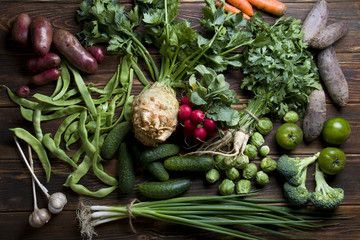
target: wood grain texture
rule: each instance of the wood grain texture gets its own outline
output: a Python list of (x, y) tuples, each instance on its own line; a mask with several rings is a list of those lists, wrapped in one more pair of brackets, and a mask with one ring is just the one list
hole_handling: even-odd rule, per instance
[[(30, 176), (19, 156), (13, 142), (13, 136), (8, 128), (23, 127), (32, 131), (32, 124), (22, 119), (18, 107), (8, 99), (5, 89), (0, 88), (0, 233), (1, 239), (81, 239), (75, 212), (80, 202), (109, 205), (125, 205), (135, 198), (146, 201), (136, 190), (131, 194), (125, 195), (117, 191), (102, 200), (77, 195), (68, 188), (62, 186), (68, 173), (73, 170), (66, 164), (51, 157), (53, 172), (50, 182), (45, 184), (51, 193), (62, 190), (67, 196), (69, 201), (64, 212), (56, 216), (42, 229), (34, 229), (29, 227), (27, 219), (32, 210), (32, 197)], [(345, 198), (342, 206), (335, 211), (348, 215), (358, 215), (352, 219), (342, 221), (337, 225), (310, 233), (311, 237), (318, 239), (360, 239), (360, 190), (358, 186), (360, 179), (358, 172), (360, 168), (360, 126), (359, 122), (360, 106), (360, 2), (356, 0), (327, 0), (330, 12), (329, 22), (344, 21), (348, 23), (350, 30), (348, 34), (334, 45), (340, 65), (347, 79), (350, 93), (349, 105), (343, 108), (337, 108), (327, 96), (327, 118), (338, 116), (346, 118), (351, 123), (352, 133), (347, 142), (339, 147), (347, 153), (348, 162), (343, 172), (335, 177), (328, 178), (329, 184), (335, 187), (342, 187), (345, 191)], [(28, 83), (32, 75), (25, 67), (25, 60), (33, 56), (31, 49), (20, 50), (9, 39), (9, 32), (13, 21), (18, 14), (25, 12), (32, 17), (40, 15), (48, 17), (55, 28), (63, 28), (75, 34), (80, 28), (76, 20), (75, 13), (81, 0), (8, 0), (1, 1), (0, 16), (0, 85), (4, 84), (15, 90), (17, 86)], [(234, 239), (209, 232), (137, 217), (133, 224), (138, 233), (134, 234), (130, 231), (128, 220), (113, 222), (96, 228), (98, 235), (95, 239), (191, 239)], [(119, 62), (119, 57), (114, 53), (107, 53), (105, 60), (96, 74), (83, 76), (86, 83), (92, 82), (99, 87), (103, 87), (113, 74)], [(171, 178), (189, 177), (192, 181), (191, 188), (182, 196), (207, 195), (216, 195), (219, 182), (212, 185), (205, 182), (203, 174), (187, 174), (171, 173)], [(198, 30), (203, 0), (182, 0), (180, 18), (192, 20), (192, 26)], [(287, 15), (303, 20), (317, 0), (284, 0), (288, 7)], [(285, 180), (276, 173), (271, 173), (269, 188), (264, 189), (259, 196), (263, 198), (283, 198), (281, 187)], [(239, 88), (243, 76), (239, 70), (232, 70), (224, 73), (228, 82), (237, 93), (242, 103), (247, 103), (248, 97), (240, 94)], [(327, 145), (319, 139), (310, 144), (302, 143), (300, 147), (289, 154), (304, 157), (320, 150)], [(275, 130), (264, 139), (271, 149), (270, 156), (276, 159), (284, 153), (276, 144), (274, 140)], [(81, 182), (93, 190), (103, 187), (90, 172)], [(137, 164), (137, 173), (136, 186), (142, 182), (152, 180), (151, 176)], [(117, 177), (117, 161), (113, 159), (104, 164), (105, 171)], [(56, 84), (50, 84), (45, 86), (32, 88), (32, 93), (51, 94)], [(42, 123), (47, 132), (54, 132), (61, 121)], [(315, 183), (311, 173), (315, 170), (312, 164), (307, 177), (307, 187), (313, 191)], [(37, 160), (35, 170), (40, 179), (45, 183), (45, 176)], [(39, 206), (45, 207), (46, 199), (38, 189)], [(280, 239), (270, 235), (249, 231), (259, 236), (269, 239)], [(136, 79), (133, 94), (139, 93), (142, 87)], [(273, 16), (263, 13), (267, 22), (275, 22)], [(120, 1), (128, 7), (132, 6), (132, 0)], [(156, 51), (150, 49), (156, 60), (160, 62)], [(281, 125), (281, 121), (274, 121), (274, 129)], [(259, 164), (260, 158), (256, 158), (255, 163)], [(74, 152), (75, 146), (70, 152)]]

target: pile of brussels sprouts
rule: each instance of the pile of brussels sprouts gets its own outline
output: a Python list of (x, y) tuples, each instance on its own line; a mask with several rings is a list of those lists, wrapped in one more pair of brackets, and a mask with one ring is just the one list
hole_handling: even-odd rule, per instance
[[(219, 193), (222, 195), (230, 195), (236, 192), (236, 194), (245, 194), (250, 192), (252, 185), (252, 180), (254, 179), (257, 185), (263, 186), (269, 183), (269, 173), (275, 170), (277, 166), (277, 162), (268, 156), (270, 150), (269, 146), (264, 145), (265, 141), (264, 136), (271, 132), (273, 125), (270, 119), (266, 117), (262, 117), (256, 124), (256, 130), (250, 138), (243, 153), (235, 157), (228, 157), (220, 154), (215, 156), (215, 167), (206, 173), (206, 178), (209, 183), (214, 183), (220, 180), (222, 174), (224, 174), (222, 182), (219, 185)], [(259, 166), (258, 166), (252, 161), (258, 157), (259, 155), (262, 159)]]

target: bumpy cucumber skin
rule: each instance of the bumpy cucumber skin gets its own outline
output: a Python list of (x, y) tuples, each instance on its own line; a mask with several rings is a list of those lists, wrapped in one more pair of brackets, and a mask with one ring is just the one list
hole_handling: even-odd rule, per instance
[(128, 150), (126, 142), (122, 142), (120, 146), (118, 155), (119, 173), (119, 178), (118, 176), (119, 184), (119, 189), (124, 193), (129, 193), (133, 191), (135, 184), (135, 172), (133, 160), (131, 155)]
[(101, 150), (101, 154), (104, 159), (108, 159), (108, 160), (113, 158), (118, 150), (121, 143), (122, 142), (129, 131), (131, 127), (131, 123), (128, 121), (124, 121), (124, 122), (117, 124), (109, 133), (106, 137), (102, 146)]
[(191, 182), (190, 180), (186, 179), (179, 179), (181, 180), (176, 180), (165, 182), (149, 182), (143, 183), (139, 185), (139, 192), (146, 197), (153, 199), (166, 199), (174, 197), (183, 193), (190, 188)]
[(167, 170), (174, 171), (188, 171), (192, 172), (201, 171), (207, 171), (213, 168), (215, 164), (214, 161), (213, 157), (212, 157), (208, 155), (188, 155), (184, 156), (177, 156), (171, 157), (165, 160), (164, 162), (164, 166)]
[(180, 148), (178, 145), (174, 144), (163, 144), (156, 147), (155, 147), (147, 149), (141, 153), (140, 157), (141, 161), (145, 163), (149, 163), (155, 161), (168, 157), (173, 156), (179, 153), (180, 152)]

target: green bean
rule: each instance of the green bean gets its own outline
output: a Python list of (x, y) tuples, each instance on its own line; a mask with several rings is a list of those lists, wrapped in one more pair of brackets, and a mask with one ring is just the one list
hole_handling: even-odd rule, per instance
[(19, 138), (23, 140), (31, 146), (34, 150), (38, 156), (39, 159), (46, 174), (47, 183), (48, 182), (49, 182), (51, 174), (51, 167), (46, 151), (43, 146), (41, 142), (34, 136), (29, 132), (26, 130), (22, 128), (11, 128), (13, 129), (9, 129), (14, 132), (15, 135)]
[(40, 142), (42, 141), (43, 135), (41, 127), (41, 123), (42, 109), (47, 105), (43, 103), (39, 103), (37, 107), (35, 109), (33, 113), (33, 118), (32, 120), (35, 133), (35, 135)]
[(113, 192), (117, 187), (118, 186), (112, 186), (107, 188), (103, 188), (96, 191), (91, 191), (84, 186), (79, 184), (73, 184), (73, 182), (70, 186), (71, 189), (75, 192), (82, 195), (85, 195), (93, 197), (101, 198), (106, 196)]
[(71, 123), (66, 130), (64, 134), (64, 137), (63, 137), (66, 143), (70, 138), (70, 137), (73, 133), (78, 131), (79, 121), (75, 121)]
[(117, 70), (113, 76), (109, 81), (105, 87), (104, 88), (104, 94), (111, 94), (118, 85), (119, 84), (120, 72), (120, 67), (118, 64)]
[(124, 112), (124, 117), (127, 121), (131, 121), (131, 119), (130, 115), (132, 103), (134, 99), (134, 95), (131, 95), (127, 100), (122, 111)]
[(52, 134), (48, 133), (44, 135), (42, 143), (55, 157), (68, 163), (72, 166), (72, 167), (77, 168), (77, 165), (73, 162), (71, 158), (67, 156), (67, 154), (60, 148), (56, 146), (54, 141), (51, 137), (51, 135)]
[(74, 113), (77, 113), (87, 108), (83, 107), (85, 106), (73, 105), (75, 106), (71, 106), (65, 107), (60, 110), (59, 110), (52, 114), (46, 115), (42, 115), (41, 120), (41, 121), (45, 121), (57, 119), (65, 117), (70, 115)]
[(73, 162), (77, 163), (79, 160), (82, 154), (85, 152), (82, 146), (74, 153), (74, 155), (72, 157)]
[(129, 69), (131, 65), (131, 54), (130, 56), (129, 54), (124, 57), (123, 57), (121, 65), (120, 80), (121, 85), (123, 86), (128, 83), (129, 83)]
[(57, 80), (56, 86), (52, 94), (51, 93), (51, 98), (55, 97), (61, 90), (63, 85), (63, 80), (61, 75), (60, 75)]
[(71, 81), (70, 74), (67, 68), (65, 62), (64, 64), (64, 60), (62, 60), (60, 64), (61, 69), (61, 73), (60, 77), (61, 77), (63, 83), (62, 86), (61, 91), (55, 96), (53, 98), (54, 101), (58, 100), (63, 97), (66, 92), (68, 89)]
[(35, 102), (29, 100), (25, 98), (19, 97), (12, 92), (8, 87), (4, 85), (0, 85), (0, 87), (2, 87), (6, 88), (9, 98), (15, 103), (25, 108), (31, 109), (35, 109), (38, 104), (39, 103)]
[(75, 82), (84, 101), (92, 116), (95, 117), (96, 117), (97, 114), (95, 105), (91, 96), (81, 76), (77, 70), (72, 67), (73, 66), (68, 65), (68, 66), (74, 77)]
[(78, 165), (77, 169), (70, 174), (69, 175), (63, 185), (68, 187), (72, 184), (74, 184), (78, 183), (83, 176), (85, 176), (90, 169), (92, 165), (92, 158), (87, 155), (85, 155), (82, 162)]
[(20, 112), (23, 118), (28, 121), (31, 122), (32, 122), (34, 110), (26, 108), (20, 105)]
[(33, 95), (33, 97), (42, 102), (44, 102), (51, 105), (58, 106), (69, 106), (77, 104), (82, 102), (84, 100), (80, 97), (74, 98), (70, 100), (58, 100), (54, 101), (53, 98), (50, 97), (42, 94), (37, 93)]
[(134, 69), (135, 73), (137, 76), (140, 82), (145, 86), (150, 86), (150, 84), (139, 67), (138, 66), (136, 62), (132, 60), (131, 68), (132, 67)]
[(126, 96), (123, 96), (119, 102), (115, 107), (115, 108), (119, 108), (125, 104), (126, 100)]
[(61, 110), (63, 107), (61, 106), (50, 106), (52, 105), (48, 106), (45, 108), (43, 108), (42, 113), (43, 114), (47, 114), (57, 111)]
[(122, 94), (118, 94), (114, 96), (109, 105), (109, 107), (107, 111), (108, 115), (109, 114), (106, 118), (106, 124), (107, 126), (111, 126), (111, 124), (112, 124), (115, 113), (117, 99), (118, 101), (121, 98), (125, 98)]
[(97, 150), (95, 146), (90, 142), (88, 138), (88, 134), (85, 126), (85, 122), (87, 117), (87, 111), (85, 110), (81, 112), (79, 122), (79, 126), (78, 130), (79, 132), (79, 136), (81, 140), (85, 151), (87, 155), (88, 155), (92, 158), (96, 152)]
[(54, 141), (56, 146), (59, 147), (61, 142), (62, 135), (70, 124), (76, 119), (79, 117), (80, 113), (74, 113), (69, 116), (61, 123), (56, 132), (54, 136)]
[(75, 143), (79, 140), (79, 136), (78, 132), (73, 132), (75, 133), (71, 134), (70, 139), (69, 137), (68, 141), (65, 142), (65, 148), (69, 150), (69, 146)]
[(74, 88), (65, 93), (61, 99), (62, 100), (66, 100), (74, 96), (79, 93), (79, 90), (76, 88)]

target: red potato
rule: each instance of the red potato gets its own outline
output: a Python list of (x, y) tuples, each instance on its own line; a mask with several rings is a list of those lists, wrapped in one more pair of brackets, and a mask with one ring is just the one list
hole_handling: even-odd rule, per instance
[(19, 15), (18, 15), (14, 22), (11, 33), (11, 38), (14, 42), (20, 46), (25, 48), (28, 46), (29, 40), (29, 29), (31, 21), (31, 20), (28, 14), (23, 13)]
[(35, 73), (37, 73), (45, 70), (50, 68), (54, 68), (60, 65), (61, 59), (57, 54), (49, 52), (49, 53), (44, 56), (40, 56), (32, 58), (27, 60), (27, 68), (31, 71)]
[(60, 53), (62, 55), (72, 64), (77, 68), (82, 71), (88, 73), (92, 73), (96, 72), (98, 68), (98, 64), (96, 60), (81, 44), (76, 37), (69, 32), (60, 28), (59, 30), (55, 31), (53, 43), (55, 47)]
[(309, 43), (309, 45), (313, 48), (320, 49), (324, 49), (330, 46), (341, 38), (346, 35), (349, 30), (348, 26), (346, 23), (342, 22), (336, 22), (334, 23), (329, 25), (325, 28), (320, 31)]
[(324, 0), (319, 0), (310, 11), (307, 16), (303, 23), (302, 28), (303, 33), (304, 31), (303, 42), (308, 43), (315, 37), (315, 35), (319, 33), (321, 29), (325, 28), (327, 22), (329, 11), (327, 6), (327, 2)]
[(302, 125), (304, 137), (306, 141), (310, 142), (314, 140), (319, 137), (322, 131), (323, 126), (326, 119), (326, 101), (325, 94), (324, 90), (320, 90), (314, 89), (311, 93), (309, 97), (309, 101), (307, 105), (303, 121), (303, 127)]
[(50, 22), (47, 18), (40, 16), (38, 16), (31, 22), (30, 27), (30, 31), (33, 49), (35, 53), (35, 54), (43, 56), (45, 56), (50, 50), (51, 45), (53, 36), (53, 32), (52, 27)]
[(20, 97), (25, 97), (29, 95), (30, 93), (30, 89), (29, 87), (25, 85), (23, 85), (19, 86), (16, 90), (16, 95)]
[(320, 51), (318, 55), (318, 67), (321, 78), (324, 83), (329, 94), (331, 98), (337, 105), (342, 106), (346, 106), (348, 101), (349, 95), (348, 84), (343, 72), (340, 67), (335, 51), (332, 46)]
[(32, 77), (31, 82), (32, 84), (40, 86), (40, 85), (44, 85), (53, 81), (57, 80), (60, 75), (61, 71), (57, 68), (50, 68), (52, 69), (48, 69)]
[(96, 60), (99, 64), (103, 62), (105, 55), (103, 49), (101, 47), (91, 46), (85, 49), (96, 59)]

